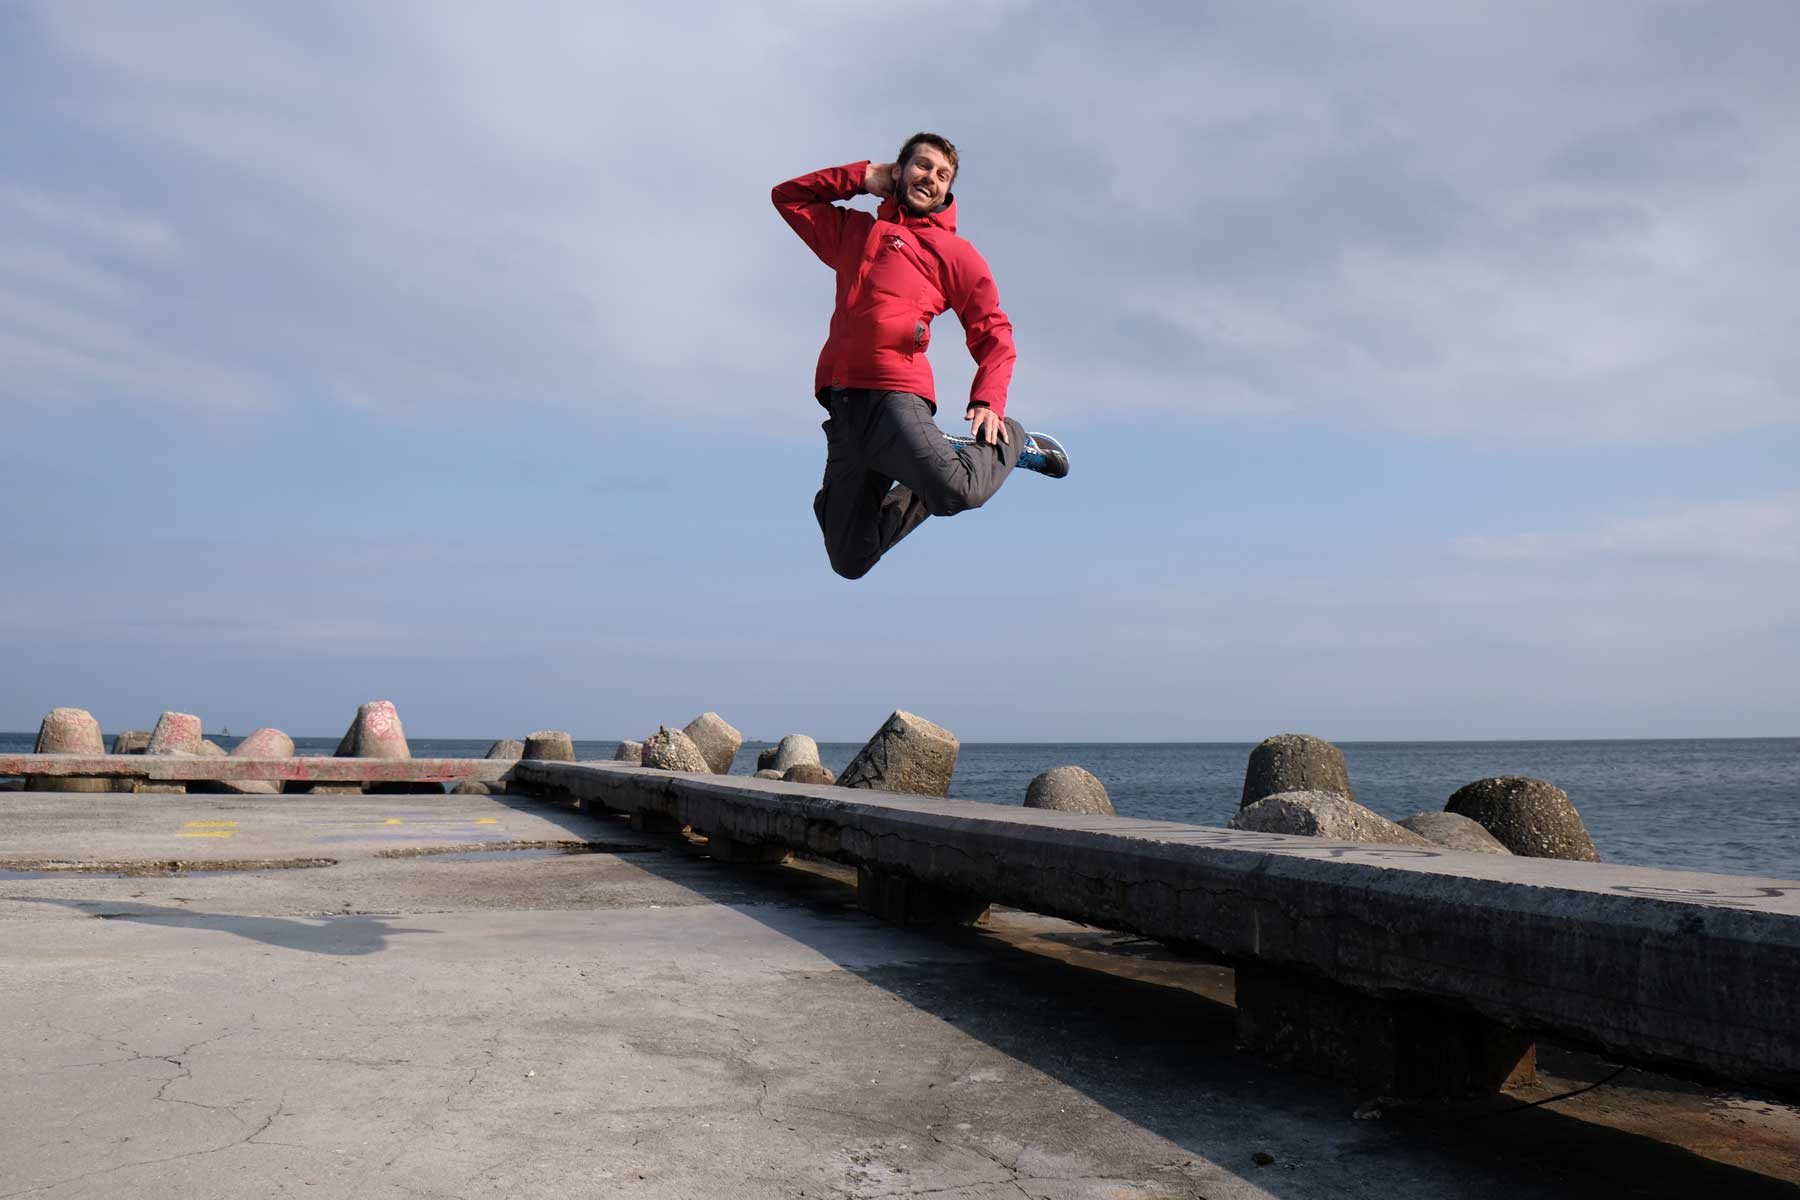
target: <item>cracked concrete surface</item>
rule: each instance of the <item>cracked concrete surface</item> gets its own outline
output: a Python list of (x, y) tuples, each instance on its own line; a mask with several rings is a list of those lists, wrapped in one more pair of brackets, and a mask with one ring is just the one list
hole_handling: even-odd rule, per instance
[[(939, 934), (885, 928), (856, 911), (842, 870), (815, 864), (747, 869), (710, 862), (701, 848), (514, 797), (93, 798), (0, 794), (0, 862), (331, 856), (337, 866), (282, 871), (119, 877), (56, 872), (0, 881), (0, 1200), (16, 1197), (659, 1197), (1206, 1197), (1329, 1198), (1793, 1195), (1800, 1172), (1800, 1114), (1770, 1101), (1680, 1085), (1633, 1070), (1578, 1098), (1522, 1107), (1610, 1074), (1609, 1064), (1549, 1051), (1543, 1084), (1512, 1097), (1356, 1119), (1370, 1098), (1268, 1067), (1233, 1050), (1229, 971), (1177, 958), (1153, 943), (1006, 910), (988, 928)], [(560, 840), (603, 841), (634, 852), (482, 859), (383, 855), (397, 849)], [(233, 820), (230, 838), (174, 840)]]

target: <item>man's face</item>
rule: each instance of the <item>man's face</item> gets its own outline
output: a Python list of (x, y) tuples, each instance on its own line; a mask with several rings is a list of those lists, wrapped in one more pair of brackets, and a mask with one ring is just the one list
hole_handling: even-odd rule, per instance
[(942, 204), (948, 194), (955, 170), (946, 156), (934, 146), (922, 144), (915, 147), (901, 171), (898, 199), (913, 214), (924, 214)]

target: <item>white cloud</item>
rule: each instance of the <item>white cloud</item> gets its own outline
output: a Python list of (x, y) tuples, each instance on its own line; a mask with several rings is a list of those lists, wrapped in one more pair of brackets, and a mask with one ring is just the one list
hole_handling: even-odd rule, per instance
[(1800, 490), (1748, 500), (1691, 504), (1644, 515), (1616, 518), (1584, 529), (1464, 537), (1455, 546), (1463, 557), (1496, 563), (1626, 558), (1658, 561), (1782, 565), (1800, 563)]
[[(110, 326), (116, 354), (50, 341), (45, 355), (16, 349), (42, 333), (0, 317), (28, 374), (0, 380), (0, 404), (59, 390), (101, 399), (256, 410), (277, 395), (329, 398), (403, 422), (475, 419), (498, 408), (686, 418), (767, 428), (803, 407), (831, 285), (763, 199), (773, 181), (814, 166), (888, 151), (915, 126), (942, 127), (965, 146), (963, 226), (993, 262), (1023, 350), (1015, 393), (1040, 421), (1137, 411), (1395, 428), (1432, 435), (1612, 442), (1675, 439), (1800, 421), (1800, 354), (1792, 344), (1800, 250), (1784, 232), (1800, 199), (1800, 173), (1784, 150), (1800, 132), (1783, 55), (1797, 22), (1786, 5), (1745, 6), (1736, 20), (1692, 30), (1678, 8), (1498, 4), (1425, 15), (1415, 5), (1095, 11), (1022, 3), (981, 6), (944, 36), (918, 38), (916, 12), (802, 3), (708, 8), (462, 5), (185, 6), (177, 12), (60, 2), (29, 7), (36, 33), (19, 49), (52, 84), (24, 116), (42, 136), (78, 147), (84, 170), (49, 152), (24, 157), (26, 182), (0, 191), (0, 259)], [(937, 356), (941, 391), (954, 396), (970, 376), (951, 326)], [(57, 353), (88, 363), (57, 377)]]

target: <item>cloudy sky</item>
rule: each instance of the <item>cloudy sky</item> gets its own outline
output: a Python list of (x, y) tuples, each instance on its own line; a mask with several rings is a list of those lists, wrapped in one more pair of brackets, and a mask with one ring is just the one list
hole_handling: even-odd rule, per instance
[[(335, 735), (362, 699), (392, 698), (415, 735), (507, 736), (550, 725), (590, 737), (634, 735), (713, 707), (751, 735), (862, 739), (895, 706), (923, 713), (971, 740), (1243, 740), (1294, 729), (1342, 739), (1786, 735), (1800, 732), (1800, 197), (1800, 7), (1769, 3), (943, 4), (89, 4), (0, 4), (0, 563), (0, 729), (30, 729), (51, 705), (83, 705), (116, 730), (179, 707), (218, 724)], [(809, 380), (830, 307), (831, 278), (769, 207), (769, 187), (802, 171), (892, 153), (922, 127), (960, 144), (960, 226), (991, 262), (1021, 350), (1009, 412), (1069, 443), (1076, 469), (1062, 482), (1021, 474), (983, 511), (929, 524), (858, 583), (829, 573), (809, 507), (823, 455)], [(933, 354), (950, 427), (972, 369), (947, 315)]]

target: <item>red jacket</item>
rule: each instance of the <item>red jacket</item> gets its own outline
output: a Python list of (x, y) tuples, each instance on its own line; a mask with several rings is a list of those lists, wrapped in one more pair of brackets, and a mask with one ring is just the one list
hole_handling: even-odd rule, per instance
[(955, 200), (922, 217), (906, 213), (892, 197), (884, 200), (876, 216), (834, 204), (863, 192), (866, 161), (812, 173), (774, 187), (771, 198), (782, 217), (836, 275), (836, 304), (815, 376), (815, 393), (831, 386), (912, 392), (936, 406), (932, 372), (926, 356), (932, 318), (950, 308), (956, 311), (977, 369), (971, 388), (971, 403), (984, 403), (1002, 417), (1015, 358), (1011, 323), (1001, 308), (989, 266), (971, 244), (955, 234)]

